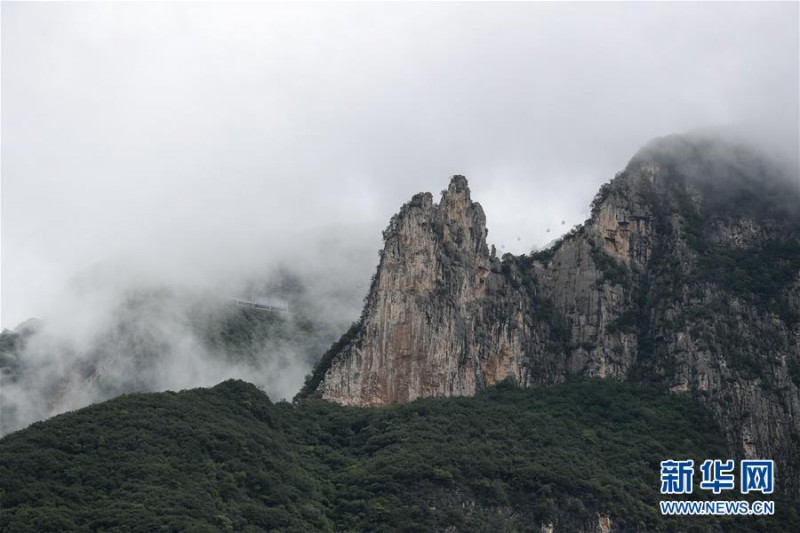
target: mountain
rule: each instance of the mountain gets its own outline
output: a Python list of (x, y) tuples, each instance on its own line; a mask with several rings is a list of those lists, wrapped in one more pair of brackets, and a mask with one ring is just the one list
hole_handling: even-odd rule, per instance
[(325, 355), (300, 394), (331, 400), (344, 405), (375, 406), (427, 397), (470, 395), (509, 378), (526, 387), (560, 383), (574, 376), (601, 377), (651, 383), (677, 394), (697, 395), (711, 410), (724, 432), (730, 452), (737, 457), (775, 458), (784, 468), (783, 486), (798, 489), (800, 445), (800, 258), (800, 188), (796, 177), (743, 143), (700, 135), (682, 135), (658, 139), (645, 146), (611, 182), (603, 186), (592, 203), (591, 217), (545, 252), (500, 258), (487, 245), (486, 220), (481, 206), (471, 199), (466, 178), (455, 175), (437, 204), (429, 193), (417, 194), (394, 216), (384, 234), (385, 245), (360, 319)]
[[(127, 395), (38, 423), (0, 438), (0, 529), (11, 531), (514, 531), (607, 533), (613, 531), (799, 531), (800, 523), (800, 201), (797, 176), (746, 145), (700, 134), (659, 138), (644, 147), (592, 201), (591, 217), (544, 251), (520, 256), (498, 254), (487, 242), (486, 219), (463, 176), (454, 176), (437, 204), (428, 193), (417, 194), (392, 218), (384, 236), (385, 244), (359, 319), (321, 358), (293, 403), (273, 403), (256, 386), (229, 380), (211, 389)], [(658, 509), (660, 462), (669, 459), (776, 459), (775, 517), (663, 517)], [(226, 313), (191, 313), (194, 335), (223, 358), (248, 360), (253, 342), (282, 336), (289, 324)], [(159, 353), (157, 342), (139, 343), (169, 315), (136, 312), (122, 315), (105, 334), (143, 352), (143, 366)], [(35, 323), (0, 338), (3, 380), (32, 375), (27, 348), (47, 325)], [(740, 500), (764, 496), (698, 491), (690, 499)], [(161, 301), (148, 294), (132, 308), (162, 309)], [(192, 369), (193, 360), (185, 357), (179, 370)], [(310, 333), (309, 347), (322, 339)]]
[[(323, 307), (352, 299), (350, 287), (339, 287), (347, 296), (325, 294), (296, 274), (283, 268), (230, 294), (222, 291), (179, 289), (163, 285), (135, 283), (124, 285), (104, 270), (96, 268), (82, 278), (69, 312), (40, 321), (27, 321), (13, 331), (0, 332), (0, 436), (52, 415), (132, 392), (148, 392), (213, 385), (226, 378), (248, 378), (279, 398), (293, 396), (322, 351), (339, 335), (347, 320)], [(263, 293), (288, 304), (288, 311), (270, 312), (245, 303)], [(97, 282), (104, 274), (111, 279), (106, 283)], [(237, 302), (232, 296), (242, 294)]]
[(724, 455), (724, 437), (700, 403), (688, 397), (663, 394), (649, 387), (606, 380), (572, 381), (547, 388), (521, 389), (506, 381), (473, 397), (427, 399), (372, 409), (345, 407), (321, 400), (273, 403), (253, 385), (231, 380), (211, 389), (127, 395), (38, 423), (0, 439), (0, 531), (76, 531), (524, 531), (608, 532), (613, 531), (796, 531), (800, 524), (797, 501), (784, 501), (778, 494), (775, 517), (663, 517), (659, 512), (658, 463), (666, 457), (685, 457), (697, 460)]

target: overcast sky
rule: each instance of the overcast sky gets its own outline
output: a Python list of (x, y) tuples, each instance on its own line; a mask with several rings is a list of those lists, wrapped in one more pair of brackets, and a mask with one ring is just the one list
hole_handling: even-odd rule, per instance
[(12, 327), (30, 316), (44, 316), (69, 279), (99, 261), (114, 260), (169, 277), (212, 278), (263, 268), (277, 257), (323, 262), (336, 252), (368, 274), (376, 264), (381, 232), (394, 212), (417, 191), (442, 191), (452, 173), (464, 174), (487, 215), (489, 239), (501, 251), (524, 252), (548, 242), (588, 216), (588, 205), (597, 188), (621, 169), (640, 146), (655, 136), (710, 126), (745, 124), (796, 147), (798, 116), (798, 3), (498, 4), (494, 3), (306, 4), (2, 3), (2, 327)]

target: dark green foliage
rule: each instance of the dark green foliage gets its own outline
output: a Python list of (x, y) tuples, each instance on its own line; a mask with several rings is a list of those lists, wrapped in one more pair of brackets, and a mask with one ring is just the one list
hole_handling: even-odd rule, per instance
[[(7, 382), (16, 380), (25, 367), (24, 361), (22, 355), (29, 338), (36, 333), (40, 326), (40, 322), (36, 319), (30, 319), (17, 327), (15, 331), (4, 329), (0, 334), (0, 373)], [(3, 424), (2, 417), (0, 417), (0, 428)]]
[[(549, 247), (543, 250), (532, 252), (530, 256), (531, 260), (539, 261), (545, 264), (549, 263), (555, 254), (561, 247), (564, 243), (573, 240), (578, 236), (584, 234), (585, 224), (577, 224), (568, 232), (554, 241)], [(524, 258), (527, 256), (523, 255), (520, 257)], [(610, 185), (606, 184), (603, 187)]]
[[(664, 211), (657, 218), (665, 227), (669, 216), (676, 212), (681, 218), (681, 231), (687, 242), (697, 254), (697, 262), (689, 271), (674, 264), (668, 267), (674, 285), (713, 283), (728, 293), (745, 299), (779, 315), (785, 321), (791, 323), (799, 320), (798, 311), (789, 305), (783, 292), (800, 272), (800, 188), (797, 178), (748, 147), (699, 136), (671, 136), (653, 142), (642, 150), (631, 162), (631, 167), (642, 161), (653, 161), (666, 168), (668, 196), (659, 200), (654, 198), (651, 204), (662, 210), (669, 206), (672, 212)], [(728, 228), (736, 228), (739, 223), (750, 223), (765, 230), (768, 236), (736, 247), (721, 235)], [(676, 228), (669, 228), (667, 234)]]
[[(782, 292), (794, 279), (800, 271), (800, 220), (796, 212), (788, 207), (787, 201), (796, 200), (800, 205), (800, 197), (790, 188), (781, 188), (768, 181), (753, 183), (753, 178), (734, 174), (725, 178), (727, 187), (723, 189), (713, 181), (691, 181), (694, 185), (706, 189), (701, 206), (695, 206), (690, 200), (686, 188), (675, 191), (683, 221), (682, 229), (689, 244), (698, 254), (697, 264), (685, 281), (695, 284), (714, 283), (727, 292), (744, 298), (766, 309), (776, 312), (784, 321), (793, 322), (798, 319), (797, 312), (788, 306)], [(719, 242), (715, 227), (733, 224), (732, 215), (753, 220), (772, 228), (773, 237), (755, 242), (745, 247), (737, 247)], [(776, 198), (777, 191), (783, 191), (782, 198)], [(676, 275), (682, 269), (674, 268)], [(754, 192), (760, 186), (762, 191)]]
[(353, 323), (345, 334), (335, 342), (331, 346), (323, 355), (319, 362), (315, 366), (312, 374), (307, 375), (303, 386), (297, 396), (297, 398), (305, 398), (313, 395), (322, 381), (326, 372), (331, 366), (333, 360), (341, 351), (345, 347), (353, 340), (355, 339), (360, 330), (362, 325), (361, 321)]
[(792, 530), (789, 502), (778, 502), (778, 515), (760, 523), (749, 519), (666, 519), (658, 514), (658, 468), (664, 458), (725, 458), (722, 438), (706, 412), (689, 398), (670, 397), (640, 386), (602, 381), (572, 382), (545, 389), (520, 389), (511, 381), (471, 398), (432, 399), (374, 409), (345, 408), (320, 400), (274, 404), (251, 384), (230, 381), (213, 388), (173, 393), (128, 395), (44, 422), (0, 439), (0, 529), (7, 531), (226, 531), (430, 531), (455, 526), (464, 531), (528, 531), (552, 521), (569, 531), (595, 522), (598, 512), (611, 515), (617, 530), (666, 531)]
[(19, 358), (19, 352), (22, 348), (23, 340), (20, 334), (7, 330), (3, 330), (0, 334), (0, 369), (7, 369), (8, 372), (15, 372), (18, 368), (20, 363)]
[[(604, 201), (608, 198), (612, 191), (613, 187), (612, 182), (603, 183), (593, 199), (590, 205), (591, 209), (591, 213), (592, 217), (598, 215), (601, 207)], [(620, 178), (621, 175), (622, 174), (617, 174), (616, 178)], [(621, 178), (617, 181), (622, 181)]]
[(556, 251), (560, 248), (563, 243), (563, 239), (558, 239), (549, 247), (543, 250), (537, 251), (532, 253), (531, 256), (532, 259), (547, 264), (551, 261)]
[(545, 323), (549, 325), (550, 340), (554, 348), (564, 349), (571, 340), (571, 330), (566, 319), (561, 312), (557, 310), (553, 301), (549, 298), (533, 295), (532, 300), (531, 319), (536, 323)]
[(285, 316), (274, 313), (269, 313), (253, 309), (230, 306), (222, 312), (218, 312), (211, 316), (193, 317), (193, 326), (209, 347), (218, 349), (220, 353), (233, 360), (244, 361), (252, 360), (258, 355), (258, 347), (268, 339), (272, 342), (285, 341), (295, 336), (292, 325)]
[(317, 482), (308, 473), (293, 467), (300, 459), (284, 434), (273, 427), (271, 402), (251, 384), (226, 382), (210, 390), (126, 396), (33, 426), (3, 439), (0, 466), (2, 473), (2, 514), (0, 528), (5, 531), (72, 530), (71, 523), (83, 530), (182, 530), (211, 531), (286, 527), (299, 532), (327, 527)]
[(790, 377), (796, 386), (800, 387), (800, 360), (795, 359), (791, 359), (788, 361), (789, 373)]
[(230, 305), (205, 312), (192, 312), (189, 318), (192, 330), (212, 352), (233, 362), (256, 364), (264, 357), (264, 353), (281, 346), (290, 346), (303, 358), (304, 362), (311, 363), (337, 334), (336, 329), (317, 318), (295, 311), (289, 315)]
[(694, 279), (698, 282), (713, 282), (734, 294), (744, 297), (765, 308), (775, 312), (784, 320), (791, 323), (798, 320), (796, 311), (790, 308), (782, 294), (783, 289), (791, 283), (800, 271), (800, 242), (792, 238), (778, 238), (764, 241), (744, 249), (705, 244), (703, 253), (700, 257)]
[(590, 241), (590, 256), (598, 269), (602, 272), (602, 277), (597, 281), (600, 283), (608, 282), (615, 285), (626, 285), (630, 284), (631, 276), (629, 269), (619, 261), (607, 253), (606, 253), (592, 241)]
[(21, 340), (20, 335), (12, 331), (6, 329), (0, 332), (0, 353), (7, 353), (16, 351), (20, 346)]
[[(552, 352), (559, 353), (565, 350), (571, 339), (571, 330), (565, 317), (556, 307), (552, 299), (541, 294), (538, 287), (538, 282), (533, 267), (533, 263), (536, 259), (536, 254), (516, 256), (507, 253), (503, 258), (500, 271), (509, 281), (511, 288), (524, 291), (527, 295), (531, 306), (529, 317), (533, 323), (549, 324), (549, 345)], [(571, 239), (581, 230), (577, 225), (570, 234)]]
[(760, 221), (772, 218), (797, 223), (800, 219), (800, 185), (797, 180), (796, 169), (790, 170), (780, 166), (771, 158), (753, 148), (730, 139), (698, 135), (675, 135), (653, 140), (633, 158), (629, 167), (633, 167), (642, 162), (653, 162), (668, 170), (672, 181), (687, 184), (702, 195), (702, 213), (709, 216), (733, 216)]
[(639, 312), (634, 309), (629, 309), (623, 313), (615, 320), (608, 325), (605, 332), (611, 335), (621, 333), (625, 334), (636, 333), (638, 330)]

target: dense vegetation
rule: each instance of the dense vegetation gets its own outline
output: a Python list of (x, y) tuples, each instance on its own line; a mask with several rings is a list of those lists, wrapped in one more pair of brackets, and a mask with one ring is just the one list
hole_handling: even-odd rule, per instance
[(323, 355), (319, 362), (315, 366), (311, 374), (306, 375), (304, 384), (297, 396), (299, 398), (303, 398), (313, 396), (323, 379), (326, 371), (330, 368), (335, 357), (352, 341), (356, 338), (362, 326), (361, 320), (351, 324), (346, 333), (335, 342), (331, 346)]
[(431, 399), (374, 409), (347, 408), (318, 400), (274, 404), (251, 384), (229, 381), (210, 389), (125, 396), (39, 423), (0, 440), (0, 529), (7, 531), (430, 531), (454, 526), (463, 531), (527, 531), (551, 522), (567, 531), (597, 526), (598, 514), (609, 515), (618, 530), (798, 530), (800, 522), (790, 503), (778, 502), (779, 517), (668, 520), (657, 513), (659, 461), (669, 458), (714, 458), (726, 456), (718, 431), (703, 409), (691, 399), (667, 396), (640, 386), (602, 381), (572, 382), (538, 390), (518, 389), (508, 382), (472, 398)]
[(19, 353), (22, 347), (23, 341), (20, 334), (7, 330), (3, 330), (0, 334), (0, 372), (10, 374), (14, 374), (18, 371), (19, 365)]
[[(789, 324), (800, 320), (797, 310), (790, 307), (784, 291), (796, 278), (800, 269), (800, 192), (796, 172), (781, 167), (747, 146), (710, 139), (671, 136), (650, 144), (633, 160), (648, 159), (660, 163), (670, 174), (671, 195), (677, 202), (673, 207), (682, 217), (681, 231), (699, 259), (687, 278), (674, 281), (699, 285), (713, 283), (729, 294), (741, 297), (776, 314)], [(738, 230), (745, 236), (741, 245), (735, 245), (721, 234)], [(680, 269), (672, 268), (674, 275), (679, 276)]]

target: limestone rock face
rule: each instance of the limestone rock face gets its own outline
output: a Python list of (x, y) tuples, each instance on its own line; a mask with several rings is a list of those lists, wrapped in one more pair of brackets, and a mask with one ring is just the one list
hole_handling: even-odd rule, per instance
[(523, 351), (517, 346), (501, 346), (496, 357), (481, 362), (478, 356), (485, 344), (476, 338), (476, 324), (481, 322), (491, 267), (484, 213), (480, 205), (471, 201), (466, 179), (455, 175), (438, 204), (434, 204), (430, 193), (418, 194), (394, 216), (384, 234), (385, 244), (377, 274), (372, 285), (357, 338), (332, 363), (320, 388), (323, 397), (345, 404), (370, 405), (412, 400), (418, 397), (473, 394), (478, 386), (489, 385), (519, 371), (522, 367), (517, 359)]
[(800, 196), (797, 185), (780, 179), (781, 172), (747, 148), (706, 139), (678, 136), (657, 140), (640, 151), (620, 174), (601, 188), (592, 206), (592, 217), (548, 250), (527, 256), (496, 258), (487, 245), (486, 218), (480, 205), (472, 201), (465, 177), (455, 176), (437, 204), (429, 193), (415, 195), (392, 219), (384, 234), (385, 246), (360, 321), (323, 361), (309, 392), (343, 404), (369, 406), (433, 396), (468, 395), (510, 377), (525, 387), (559, 382), (572, 375), (641, 380), (659, 384), (674, 393), (694, 393), (708, 404), (727, 436), (732, 452), (738, 456), (774, 458), (792, 465), (800, 440)]

